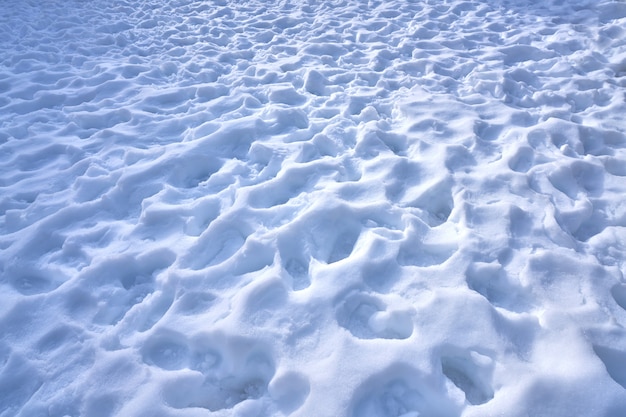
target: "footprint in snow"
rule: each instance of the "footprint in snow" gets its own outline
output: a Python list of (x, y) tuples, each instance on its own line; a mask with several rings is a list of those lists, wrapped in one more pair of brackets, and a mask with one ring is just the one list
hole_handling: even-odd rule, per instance
[(441, 368), (444, 375), (458, 388), (463, 392), (468, 403), (475, 405), (483, 404), (494, 398), (494, 391), (491, 382), (491, 376), (493, 369), (493, 363), (491, 359), (474, 351), (465, 352), (457, 351), (441, 357)]
[(382, 300), (376, 297), (366, 293), (357, 292), (349, 295), (339, 302), (336, 312), (337, 322), (354, 336), (361, 339), (408, 339), (414, 332), (412, 315), (409, 309), (395, 309), (391, 308)]

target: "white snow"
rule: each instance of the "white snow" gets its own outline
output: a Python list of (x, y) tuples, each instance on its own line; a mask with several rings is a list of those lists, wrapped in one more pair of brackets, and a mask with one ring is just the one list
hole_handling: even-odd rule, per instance
[(77, 0), (3, 1), (0, 22), (0, 417), (212, 416), (453, 417), (620, 417), (626, 414), (626, 2), (603, 0), (395, 0), (387, 1)]

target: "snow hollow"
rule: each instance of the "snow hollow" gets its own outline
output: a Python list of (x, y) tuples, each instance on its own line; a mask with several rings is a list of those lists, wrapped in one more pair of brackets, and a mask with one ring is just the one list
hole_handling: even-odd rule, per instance
[(602, 0), (373, 0), (281, 1), (187, 0), (3, 0), (0, 15), (0, 417), (285, 417), (621, 417), (626, 415), (626, 2)]

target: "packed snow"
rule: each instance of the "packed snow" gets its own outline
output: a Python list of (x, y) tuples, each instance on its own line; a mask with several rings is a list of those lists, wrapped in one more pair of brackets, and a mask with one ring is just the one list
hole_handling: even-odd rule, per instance
[(602, 0), (238, 1), (230, 0), (4, 0), (0, 20), (0, 417), (193, 417), (200, 416), (443, 417), (623, 417), (626, 410), (626, 2)]

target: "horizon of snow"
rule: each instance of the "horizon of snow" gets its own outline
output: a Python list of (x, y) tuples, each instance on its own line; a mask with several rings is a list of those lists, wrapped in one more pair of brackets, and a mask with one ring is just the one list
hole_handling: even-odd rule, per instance
[(129, 1), (5, 1), (0, 29), (0, 417), (219, 416), (473, 417), (478, 416), (626, 416), (626, 3), (620, 1), (499, 0), (345, 1)]

